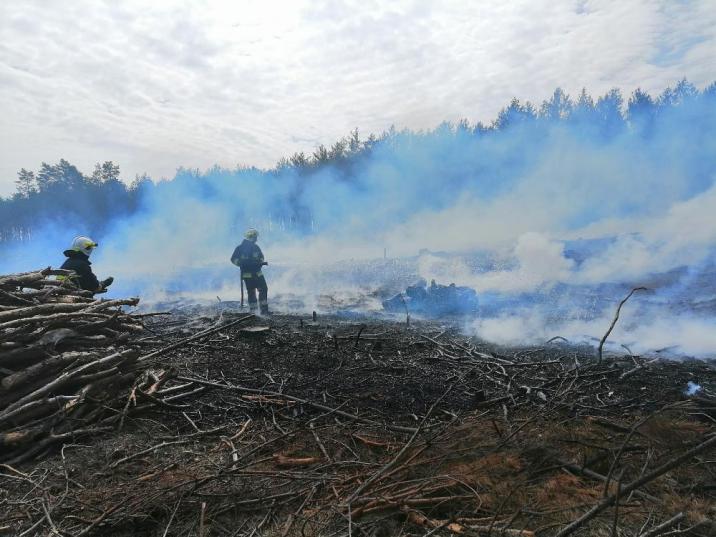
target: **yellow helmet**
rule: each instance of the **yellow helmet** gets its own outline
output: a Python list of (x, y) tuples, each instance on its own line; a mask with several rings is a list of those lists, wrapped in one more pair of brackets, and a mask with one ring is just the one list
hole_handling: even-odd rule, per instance
[(256, 241), (258, 237), (258, 232), (255, 228), (250, 228), (245, 232), (244, 237), (248, 240), (252, 241)]

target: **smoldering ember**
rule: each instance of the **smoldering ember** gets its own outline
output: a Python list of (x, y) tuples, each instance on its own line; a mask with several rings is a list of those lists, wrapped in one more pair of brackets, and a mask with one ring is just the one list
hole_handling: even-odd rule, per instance
[(3, 111), (0, 151), (0, 536), (293, 537), (491, 536), (524, 537), (711, 537), (716, 535), (716, 36), (716, 4), (709, 2), (486, 1), (482, 2), (261, 2), (181, 0), (40, 2), (0, 2), (0, 101)]

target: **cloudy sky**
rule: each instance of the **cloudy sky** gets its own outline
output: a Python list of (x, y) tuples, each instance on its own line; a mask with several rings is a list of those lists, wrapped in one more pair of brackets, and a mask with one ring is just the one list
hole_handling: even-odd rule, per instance
[(540, 102), (559, 85), (574, 96), (584, 86), (595, 96), (617, 86), (627, 94), (638, 87), (656, 93), (685, 76), (700, 88), (716, 79), (716, 3), (712, 0), (524, 0), (437, 1), (199, 0), (184, 1), (12, 0), (0, 2), (0, 195), (11, 193), (16, 171), (65, 158), (89, 173), (96, 161), (115, 160), (126, 180), (146, 171), (154, 178), (171, 177), (178, 166), (205, 168), (213, 164), (271, 166), (282, 156), (331, 142), (355, 127), (364, 133), (383, 131), (390, 126), (422, 128), (461, 118), (488, 121), (513, 97)]

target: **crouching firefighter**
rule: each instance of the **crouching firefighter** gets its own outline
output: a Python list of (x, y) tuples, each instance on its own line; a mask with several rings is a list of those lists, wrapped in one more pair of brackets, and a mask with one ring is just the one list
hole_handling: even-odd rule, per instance
[(245, 234), (245, 238), (241, 244), (235, 248), (230, 261), (241, 269), (241, 277), (242, 281), (246, 286), (250, 310), (255, 313), (257, 310), (257, 300), (256, 293), (258, 290), (258, 303), (260, 306), (260, 313), (263, 315), (269, 315), (267, 294), (268, 290), (266, 281), (261, 271), (262, 267), (269, 264), (264, 259), (263, 253), (260, 248), (256, 243), (258, 238), (258, 232), (254, 229), (248, 229)]
[(91, 264), (89, 257), (98, 244), (88, 237), (79, 236), (74, 238), (70, 249), (64, 251), (64, 254), (67, 258), (60, 268), (66, 270), (71, 270), (75, 274), (68, 276), (57, 276), (58, 280), (69, 280), (81, 289), (95, 293), (103, 293), (113, 282), (114, 278), (110, 277), (100, 282), (91, 269)]

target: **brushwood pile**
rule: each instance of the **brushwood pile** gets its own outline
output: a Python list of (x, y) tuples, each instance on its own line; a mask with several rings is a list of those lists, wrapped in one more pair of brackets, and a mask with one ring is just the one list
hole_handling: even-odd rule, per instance
[(556, 340), (535, 347), (504, 348), (464, 335), (456, 325), (437, 321), (396, 322), (354, 317), (279, 315), (258, 319), (230, 303), (182, 307), (168, 312), (136, 313), (136, 300), (108, 301), (86, 296), (51, 278), (55, 271), (0, 277), (0, 436), (0, 532), (10, 535), (134, 536), (503, 535), (511, 536), (714, 535), (716, 512), (716, 365), (707, 361), (673, 361), (627, 354), (606, 354), (599, 362), (593, 348)]
[(132, 315), (121, 309), (138, 305), (138, 298), (108, 300), (96, 299), (91, 293), (77, 289), (70, 280), (56, 276), (68, 276), (70, 271), (47, 269), (0, 277), (0, 463), (15, 465), (52, 452), (62, 444), (108, 433), (122, 426), (128, 409), (127, 399), (145, 396), (145, 403), (152, 404), (153, 394), (168, 378), (168, 372), (151, 370), (141, 365), (143, 325), (143, 315)]

